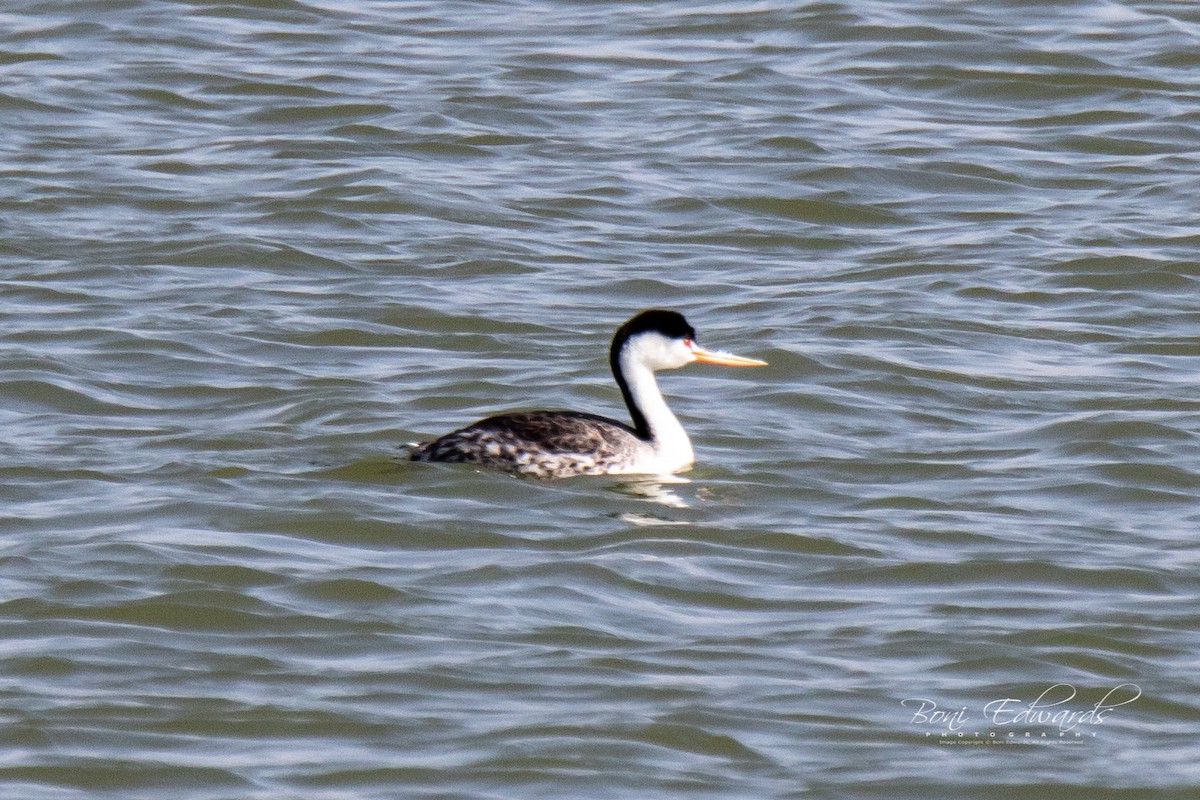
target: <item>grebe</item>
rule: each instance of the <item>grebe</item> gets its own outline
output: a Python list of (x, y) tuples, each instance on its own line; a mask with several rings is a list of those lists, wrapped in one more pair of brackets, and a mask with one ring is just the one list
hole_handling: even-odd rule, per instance
[(688, 468), (695, 460), (690, 440), (661, 395), (654, 376), (656, 370), (678, 368), (695, 361), (728, 366), (766, 366), (766, 362), (702, 348), (696, 342), (695, 330), (678, 311), (645, 310), (624, 323), (615, 333), (610, 350), (610, 365), (632, 419), (632, 426), (610, 418), (576, 411), (527, 411), (492, 416), (428, 442), (412, 445), (410, 460), (467, 463), (542, 478), (606, 474), (668, 474)]

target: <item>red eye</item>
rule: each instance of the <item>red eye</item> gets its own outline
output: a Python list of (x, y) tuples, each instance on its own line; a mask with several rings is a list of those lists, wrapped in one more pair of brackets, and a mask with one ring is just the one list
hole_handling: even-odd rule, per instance
[(684, 345), (690, 348), (693, 346), (693, 341), (689, 338), (684, 338), (683, 341)]

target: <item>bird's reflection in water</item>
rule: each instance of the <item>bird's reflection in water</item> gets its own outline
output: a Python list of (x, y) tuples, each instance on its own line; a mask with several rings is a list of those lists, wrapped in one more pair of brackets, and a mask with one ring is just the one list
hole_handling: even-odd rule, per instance
[[(613, 485), (611, 490), (625, 495), (673, 509), (685, 509), (690, 507), (690, 503), (667, 485), (672, 484), (691, 484), (689, 479), (674, 475), (661, 475), (629, 478)], [(620, 514), (620, 518), (632, 524), (645, 526), (678, 525), (690, 525), (691, 521), (684, 519), (670, 519), (650, 513), (628, 512)]]

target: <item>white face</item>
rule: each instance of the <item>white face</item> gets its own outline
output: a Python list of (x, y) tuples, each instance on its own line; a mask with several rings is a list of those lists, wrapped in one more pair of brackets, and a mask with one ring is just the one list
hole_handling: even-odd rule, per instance
[(623, 357), (634, 362), (640, 362), (652, 370), (671, 369), (678, 368), (697, 360), (689, 342), (683, 339), (669, 338), (657, 332), (644, 332), (630, 339), (626, 345)]

